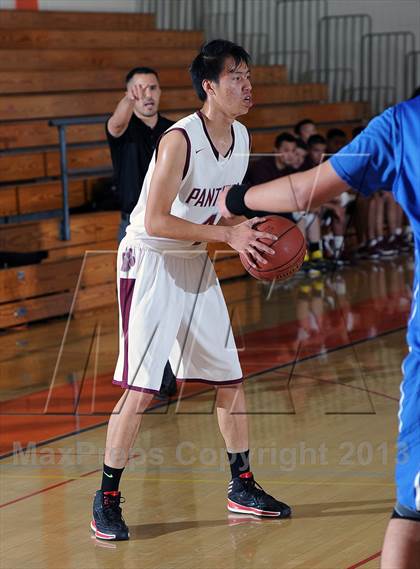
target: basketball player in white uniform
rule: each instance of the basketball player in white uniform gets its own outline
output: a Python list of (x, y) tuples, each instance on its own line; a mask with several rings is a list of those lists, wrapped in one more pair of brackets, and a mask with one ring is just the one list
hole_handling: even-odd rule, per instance
[(125, 540), (130, 535), (121, 514), (119, 481), (141, 423), (142, 415), (160, 388), (164, 365), (169, 358), (178, 380), (199, 381), (215, 386), (217, 413), (220, 431), (225, 441), (232, 477), (228, 490), (228, 509), (234, 512), (279, 518), (290, 516), (290, 507), (267, 494), (256, 484), (249, 466), (248, 428), (242, 374), (228, 313), (221, 289), (206, 251), (206, 242), (225, 242), (238, 251), (244, 252), (252, 263), (265, 261), (259, 252), (272, 252), (270, 248), (256, 240), (261, 238), (276, 239), (271, 235), (252, 229), (258, 219), (235, 218), (229, 226), (221, 224), (216, 202), (223, 186), (242, 182), (247, 169), (250, 142), (247, 129), (234, 118), (248, 112), (252, 104), (248, 65), (250, 57), (243, 48), (223, 40), (214, 40), (203, 47), (191, 66), (192, 83), (204, 104), (201, 110), (177, 122), (161, 138), (149, 167), (138, 203), (131, 215), (126, 237), (121, 242), (118, 253), (118, 283), (120, 314), (120, 350), (113, 382), (127, 390), (115, 408), (109, 423), (101, 490), (96, 491), (91, 527), (98, 539)]

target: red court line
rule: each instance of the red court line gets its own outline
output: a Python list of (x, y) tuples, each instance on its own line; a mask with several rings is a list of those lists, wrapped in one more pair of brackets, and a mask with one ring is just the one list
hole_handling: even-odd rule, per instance
[(381, 551), (380, 551), (376, 553), (367, 558), (364, 559), (346, 568), (347, 569), (356, 569), (381, 556)]
[(34, 496), (48, 491), (50, 490), (64, 485), (75, 480), (76, 479), (69, 479), (65, 481), (64, 481), (54, 484), (33, 492), (19, 497), (8, 502), (6, 502), (2, 504), (0, 504), (0, 509), (9, 505), (19, 502), (23, 500)]
[[(76, 478), (71, 478), (61, 482), (48, 486), (44, 488), (25, 495), (19, 497), (8, 502), (0, 504), (0, 509), (7, 506), (21, 501), (34, 496), (65, 485), (80, 479), (101, 471), (101, 467), (97, 469), (93, 470), (80, 475), (80, 477)], [(140, 456), (139, 454), (136, 454), (130, 457), (129, 457), (127, 463), (131, 460)]]
[[(46, 487), (37, 491), (24, 495), (5, 503), (0, 504), (0, 509), (9, 505), (19, 502), (23, 500), (45, 492), (64, 485), (79, 479), (77, 478), (72, 478)], [(82, 478), (90, 475), (100, 471), (102, 469), (96, 469), (83, 474), (78, 478)]]

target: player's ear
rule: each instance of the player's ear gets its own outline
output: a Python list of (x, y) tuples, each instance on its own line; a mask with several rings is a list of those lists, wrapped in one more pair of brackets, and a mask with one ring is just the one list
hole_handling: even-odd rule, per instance
[(213, 82), (207, 79), (204, 79), (202, 83), (203, 90), (204, 90), (207, 95), (207, 96), (212, 95), (216, 94), (215, 93), (213, 86)]

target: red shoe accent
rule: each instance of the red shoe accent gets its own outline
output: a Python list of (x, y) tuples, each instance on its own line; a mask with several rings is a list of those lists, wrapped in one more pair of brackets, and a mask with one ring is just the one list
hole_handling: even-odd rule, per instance
[(244, 479), (248, 479), (253, 477), (253, 476), (252, 472), (249, 471), (241, 474), (240, 474), (239, 478)]
[(119, 491), (106, 491), (105, 490), (104, 495), (110, 495), (115, 497), (119, 495)]
[(227, 504), (228, 510), (237, 513), (253, 514), (253, 515), (269, 517), (281, 517), (281, 512), (275, 512), (262, 510), (255, 508), (242, 505), (236, 503), (229, 499)]
[(112, 540), (116, 539), (116, 534), (107, 534), (103, 533), (98, 530), (97, 531), (96, 525), (94, 520), (92, 520), (90, 526), (92, 530), (95, 534), (95, 537), (99, 539)]

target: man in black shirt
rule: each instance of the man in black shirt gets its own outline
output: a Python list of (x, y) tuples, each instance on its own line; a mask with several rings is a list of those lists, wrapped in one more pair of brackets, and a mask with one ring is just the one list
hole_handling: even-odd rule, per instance
[[(106, 124), (106, 130), (121, 207), (121, 221), (119, 230), (118, 241), (122, 240), (129, 222), (129, 217), (139, 198), (145, 176), (157, 142), (162, 133), (166, 131), (174, 122), (159, 115), (158, 109), (161, 92), (157, 72), (147, 67), (139, 67), (131, 70), (126, 77), (126, 91), (125, 95), (118, 104), (113, 114)], [(176, 393), (176, 380), (168, 361), (164, 370), (163, 379), (160, 395), (165, 398)]]
[(121, 223), (119, 233), (119, 242), (124, 237), (126, 228), (129, 222), (129, 216), (137, 203), (145, 176), (158, 139), (174, 122), (159, 115), (158, 109), (161, 92), (157, 72), (150, 68), (144, 67), (139, 67), (131, 70), (126, 77), (126, 91), (125, 95), (118, 104), (113, 114), (106, 124), (106, 132), (111, 154), (114, 171), (121, 207)]

